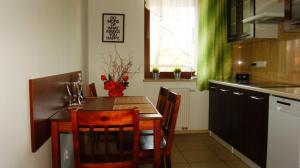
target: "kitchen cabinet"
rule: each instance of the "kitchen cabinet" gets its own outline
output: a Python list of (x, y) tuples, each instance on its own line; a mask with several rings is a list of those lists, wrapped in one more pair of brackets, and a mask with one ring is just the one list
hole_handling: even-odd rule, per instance
[(209, 115), (209, 127), (218, 135), (224, 140), (228, 142), (231, 142), (231, 128), (229, 123), (231, 118), (230, 116), (230, 112), (229, 108), (230, 104), (229, 105), (230, 101), (225, 98), (229, 96), (229, 90), (227, 87), (223, 86), (224, 87), (220, 87), (217, 85), (211, 84), (210, 87), (210, 91), (209, 93), (211, 98), (209, 101), (210, 110), (213, 112)]
[[(282, 14), (283, 16), (283, 2), (281, 6), (281, 4), (276, 1), (274, 5), (272, 0), (228, 0), (227, 9), (228, 7), (227, 32), (228, 30), (227, 37), (228, 42), (240, 41), (249, 39), (260, 38), (278, 38), (278, 24), (269, 24), (271, 23), (266, 24), (259, 22), (262, 21), (266, 21), (266, 17), (265, 17), (259, 21), (251, 19), (256, 17), (254, 16), (261, 14), (265, 15), (264, 11), (268, 11), (267, 15), (268, 14), (272, 13), (272, 10), (280, 10), (282, 5)], [(268, 6), (278, 6), (279, 9), (275, 8), (274, 9)]]
[(238, 41), (247, 38), (253, 37), (254, 33), (253, 32), (254, 25), (253, 24), (245, 23), (245, 24), (242, 22), (243, 18), (252, 16), (253, 14), (254, 9), (253, 11), (254, 0), (228, 0), (228, 22), (227, 24), (228, 36), (227, 38), (228, 42)]
[(285, 0), (285, 16), (287, 21), (285, 23), (285, 30), (288, 31), (300, 31), (300, 1), (298, 0)]
[(218, 85), (212, 84), (210, 84), (209, 89), (209, 112), (210, 110), (209, 119), (209, 129), (215, 133), (219, 135), (220, 135), (220, 131), (219, 131), (221, 123), (218, 118), (221, 115), (217, 113), (221, 111), (221, 103), (220, 94), (219, 90)]
[(244, 95), (246, 94), (243, 90), (237, 89), (232, 89), (230, 97), (227, 98), (230, 99), (231, 109), (230, 108), (232, 115), (231, 114), (231, 119), (232, 135), (231, 133), (232, 139), (232, 144), (231, 144), (234, 148), (243, 153), (247, 153), (246, 150), (246, 146), (245, 144), (247, 136), (249, 132), (247, 131), (246, 126), (247, 112), (244, 112), (248, 109), (245, 106), (245, 102), (247, 101), (247, 97)]
[[(241, 7), (242, 13), (243, 14), (240, 16), (238, 17), (242, 18), (239, 20), (242, 20), (249, 17), (254, 15), (254, 0), (242, 0), (241, 3), (242, 9)], [(241, 26), (242, 26), (241, 31), (241, 37), (239, 38), (245, 38), (254, 37), (254, 31), (253, 33), (254, 28), (254, 24), (247, 23), (243, 23), (242, 21)]]
[(253, 161), (262, 167), (266, 167), (267, 147), (268, 124), (268, 103), (269, 95), (267, 94), (251, 91), (246, 91), (247, 95), (247, 102), (245, 102), (245, 104), (247, 108), (246, 117), (244, 118), (246, 123), (245, 128), (246, 132), (248, 132), (245, 138), (246, 150), (245, 150), (248, 157)]
[(228, 10), (227, 27), (227, 34), (228, 34), (227, 38), (228, 42), (231, 42), (237, 40), (239, 35), (240, 23), (240, 18), (237, 17), (239, 16), (238, 13), (239, 12), (238, 5), (239, 7), (238, 2), (237, 0), (228, 0)]
[(218, 84), (210, 83), (209, 104), (209, 130), (213, 132), (233, 147), (253, 161), (258, 165), (262, 167), (266, 167), (267, 138), (268, 120), (268, 94), (241, 89)]

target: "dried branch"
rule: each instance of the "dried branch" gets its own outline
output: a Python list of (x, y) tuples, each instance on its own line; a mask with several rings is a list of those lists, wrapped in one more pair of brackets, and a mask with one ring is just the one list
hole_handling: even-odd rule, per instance
[(107, 67), (107, 71), (106, 72), (111, 78), (111, 80), (118, 82), (122, 81), (122, 77), (125, 75), (131, 75), (131, 77), (140, 72), (140, 70), (141, 66), (140, 66), (136, 69), (134, 71), (130, 71), (133, 65), (133, 58), (130, 54), (129, 52), (128, 57), (127, 59), (122, 57), (121, 56), (117, 49), (116, 45), (114, 46), (115, 54), (116, 55), (109, 54), (109, 60), (106, 60), (103, 56), (104, 63)]

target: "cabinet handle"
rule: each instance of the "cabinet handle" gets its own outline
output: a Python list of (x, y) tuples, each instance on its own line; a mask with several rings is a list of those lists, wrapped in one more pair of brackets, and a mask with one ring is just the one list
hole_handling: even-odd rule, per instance
[(291, 104), (289, 103), (284, 102), (280, 101), (277, 101), (278, 104), (286, 105), (287, 106), (291, 106)]
[(209, 88), (213, 90), (217, 88), (216, 87), (210, 86)]
[(220, 89), (220, 91), (224, 92), (228, 92), (229, 90), (224, 89)]
[(260, 97), (252, 96), (249, 97), (256, 100), (263, 100), (265, 98)]
[(238, 92), (233, 92), (234, 95), (238, 95), (239, 96), (244, 95), (244, 93)]

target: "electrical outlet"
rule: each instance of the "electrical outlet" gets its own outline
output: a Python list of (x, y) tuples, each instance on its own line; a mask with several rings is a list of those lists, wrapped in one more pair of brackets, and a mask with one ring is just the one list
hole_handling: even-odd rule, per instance
[(64, 160), (68, 160), (69, 158), (69, 152), (70, 151), (66, 150), (64, 152)]
[(263, 68), (267, 66), (267, 61), (256, 61), (251, 64), (251, 65), (255, 67), (258, 67)]

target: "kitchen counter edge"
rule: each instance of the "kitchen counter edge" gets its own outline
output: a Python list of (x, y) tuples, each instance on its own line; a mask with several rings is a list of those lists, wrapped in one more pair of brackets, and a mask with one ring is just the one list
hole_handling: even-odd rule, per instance
[(249, 85), (245, 85), (231, 82), (225, 81), (213, 80), (208, 81), (212, 83), (219, 84), (233, 87), (255, 91), (265, 93), (275, 96), (283, 97), (291, 99), (300, 100), (300, 87), (296, 87), (280, 88), (262, 88), (254, 86)]

